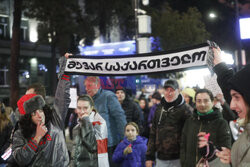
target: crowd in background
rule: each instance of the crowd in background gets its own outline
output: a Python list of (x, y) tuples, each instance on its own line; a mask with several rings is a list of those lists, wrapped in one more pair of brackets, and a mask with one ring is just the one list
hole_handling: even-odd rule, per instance
[[(54, 98), (46, 98), (46, 91), (43, 85), (38, 83), (30, 85), (27, 89), (26, 93), (18, 102), (18, 109), (14, 110), (8, 105), (8, 101), (3, 100), (0, 105), (0, 167), (11, 166), (44, 166), (48, 164), (52, 166), (127, 166), (136, 167), (143, 166), (150, 167), (154, 166), (159, 167), (167, 166), (176, 167), (193, 167), (197, 165), (224, 166), (250, 166), (250, 136), (249, 125), (250, 117), (249, 84), (250, 66), (248, 65), (234, 76), (232, 71), (220, 60), (218, 48), (213, 48), (214, 56), (214, 70), (218, 77), (218, 83), (224, 93), (213, 94), (212, 90), (196, 88), (182, 88), (176, 79), (168, 79), (161, 88), (146, 97), (143, 92), (137, 97), (132, 95), (125, 87), (113, 91), (101, 89), (99, 77), (88, 76), (83, 83), (86, 89), (86, 94), (78, 96), (76, 109), (69, 109), (69, 91), (70, 81), (69, 76), (64, 75), (63, 63), (61, 67), (57, 91)], [(69, 129), (70, 140), (74, 141), (74, 148), (67, 149), (65, 135), (65, 128)], [(5, 158), (10, 151), (10, 158)], [(65, 58), (71, 55), (66, 54)]]

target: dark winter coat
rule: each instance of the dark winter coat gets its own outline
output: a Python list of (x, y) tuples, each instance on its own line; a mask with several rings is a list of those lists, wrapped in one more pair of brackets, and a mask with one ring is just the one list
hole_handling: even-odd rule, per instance
[[(26, 139), (21, 132), (21, 128), (14, 132), (13, 141), (12, 151), (13, 156), (17, 163), (21, 166), (25, 166), (27, 165), (33, 167), (67, 167), (69, 164), (69, 157), (64, 135), (64, 124), (67, 113), (70, 100), (69, 87), (70, 89), (70, 83), (67, 78), (63, 79), (64, 77), (59, 76), (59, 80), (55, 96), (54, 109), (56, 109), (52, 113), (52, 118), (50, 122), (46, 125), (48, 129), (47, 133), (41, 140), (38, 145), (32, 139)], [(59, 74), (63, 72), (61, 70)]]
[(167, 103), (164, 98), (165, 97), (162, 98), (161, 103), (157, 109), (152, 123), (152, 128), (151, 128), (146, 157), (147, 160), (155, 160), (155, 153), (157, 153), (157, 158), (161, 160), (171, 160), (178, 159), (180, 156), (180, 145), (182, 129), (186, 119), (191, 116), (191, 112), (186, 104), (182, 95), (178, 95), (180, 96), (175, 101), (171, 103)]
[(0, 164), (2, 163), (6, 163), (1, 157), (4, 153), (6, 149), (10, 146), (11, 140), (10, 142), (10, 138), (12, 131), (13, 126), (12, 125), (10, 121), (5, 128), (4, 128), (2, 132), (0, 132)]
[(231, 136), (229, 127), (226, 120), (223, 119), (222, 115), (218, 109), (214, 107), (214, 111), (208, 115), (200, 116), (197, 114), (197, 110), (194, 111), (193, 117), (187, 119), (183, 128), (182, 138), (181, 145), (181, 163), (182, 167), (194, 167), (201, 157), (201, 155), (198, 149), (198, 139), (197, 135), (199, 132), (203, 132), (210, 133), (209, 141), (211, 141), (217, 148), (224, 147), (231, 148)]
[(142, 117), (141, 119), (142, 112), (139, 106), (136, 102), (132, 101), (134, 100), (127, 96), (126, 94), (126, 97), (123, 102), (122, 105), (122, 107), (125, 112), (127, 122), (135, 122), (140, 128), (141, 131), (142, 123), (142, 119), (141, 121)]
[[(145, 165), (145, 155), (147, 148), (147, 139), (143, 137), (139, 136), (137, 136), (136, 140), (131, 142), (127, 140), (126, 136), (123, 141), (121, 141), (116, 148), (113, 154), (112, 160), (116, 163), (120, 163), (120, 167), (144, 167)], [(128, 146), (130, 145), (131, 144), (132, 149), (132, 153), (125, 155), (123, 153), (124, 149)]]

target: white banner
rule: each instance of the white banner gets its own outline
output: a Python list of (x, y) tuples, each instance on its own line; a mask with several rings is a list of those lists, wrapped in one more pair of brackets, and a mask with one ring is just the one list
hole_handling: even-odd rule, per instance
[(93, 56), (89, 57), (81, 56), (76, 56), (70, 57), (67, 61), (66, 65), (65, 72), (69, 74), (95, 75), (124, 75), (143, 74), (160, 72), (178, 70), (193, 67), (197, 67), (206, 65), (207, 55), (209, 48), (208, 44), (201, 44), (203, 45), (196, 48), (189, 49), (175, 52), (156, 53), (142, 54), (126, 56), (111, 56), (103, 57)]

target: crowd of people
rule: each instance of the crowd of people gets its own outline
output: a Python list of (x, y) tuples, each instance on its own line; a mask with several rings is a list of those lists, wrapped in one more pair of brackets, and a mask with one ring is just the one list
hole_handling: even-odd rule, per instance
[[(214, 95), (210, 90), (204, 88), (198, 89), (186, 88), (182, 89), (176, 79), (168, 79), (163, 86), (163, 92), (157, 90), (149, 97), (141, 96), (137, 99), (130, 94), (125, 88), (120, 88), (113, 91), (102, 89), (100, 78), (96, 76), (87, 76), (84, 83), (86, 94), (78, 96), (76, 109), (69, 109), (70, 99), (70, 76), (63, 74), (67, 58), (72, 55), (67, 53), (61, 59), (57, 87), (53, 102), (46, 100), (46, 91), (43, 85), (38, 83), (30, 85), (25, 93), (17, 102), (18, 107), (15, 111), (8, 107), (1, 101), (0, 106), (0, 167), (21, 166), (41, 166), (62, 167), (66, 166), (109, 167), (175, 167), (216, 166), (250, 167), (250, 78), (250, 64), (235, 74), (221, 59), (219, 47), (211, 46), (214, 64), (213, 69), (217, 76), (218, 83), (223, 93)], [(65, 129), (67, 125), (70, 130), (70, 138), (74, 144), (72, 150), (67, 147), (65, 136)]]

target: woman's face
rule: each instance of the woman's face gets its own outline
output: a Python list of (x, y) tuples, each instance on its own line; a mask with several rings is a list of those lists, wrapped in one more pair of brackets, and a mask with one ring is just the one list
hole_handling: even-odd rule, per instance
[(242, 95), (238, 92), (234, 90), (231, 90), (230, 93), (232, 97), (231, 103), (230, 104), (230, 108), (235, 111), (236, 111), (239, 117), (240, 119), (241, 117), (241, 119), (246, 117), (247, 113), (248, 110), (249, 112), (249, 108), (244, 99)]
[(146, 104), (145, 100), (141, 100), (140, 99), (139, 104), (142, 110), (143, 109), (144, 109), (146, 105)]
[(126, 136), (128, 140), (132, 141), (135, 140), (137, 135), (138, 135), (137, 131), (135, 127), (131, 125), (127, 125), (125, 131), (125, 136)]
[(88, 116), (89, 116), (93, 109), (93, 106), (91, 106), (89, 101), (79, 100), (78, 99), (76, 112), (78, 116), (78, 118), (82, 118)]
[(36, 110), (35, 112), (31, 113), (31, 118), (33, 123), (37, 125), (40, 124), (44, 124), (45, 122), (45, 115), (43, 111), (44, 110)]

